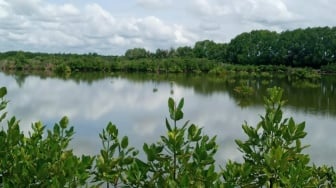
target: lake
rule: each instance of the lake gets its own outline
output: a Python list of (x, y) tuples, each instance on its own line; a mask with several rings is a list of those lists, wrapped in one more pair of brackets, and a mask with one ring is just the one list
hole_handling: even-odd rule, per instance
[[(241, 127), (244, 121), (251, 125), (256, 125), (264, 113), (262, 101), (268, 87), (279, 86), (284, 89), (284, 96), (287, 102), (284, 112), (284, 117), (292, 116), (297, 123), (305, 121), (308, 134), (302, 143), (312, 145), (304, 151), (310, 155), (312, 162), (318, 165), (324, 164), (336, 166), (335, 160), (336, 154), (336, 110), (336, 76), (323, 76), (322, 79), (311, 83), (294, 79), (288, 76), (262, 78), (258, 77), (248, 78), (230, 78), (215, 76), (174, 74), (176, 75), (138, 74), (75, 74), (68, 78), (62, 78), (45, 75), (28, 75), (23, 73), (7, 74), (0, 72), (0, 86), (6, 86), (8, 90), (7, 98), (10, 102), (7, 108), (9, 116), (14, 115), (21, 120), (21, 129), (27, 133), (30, 129), (31, 123), (40, 120), (49, 128), (50, 128), (64, 116), (68, 116), (76, 133), (72, 142), (71, 146), (77, 154), (98, 154), (101, 144), (98, 135), (110, 121), (118, 126), (120, 135), (129, 135), (130, 144), (141, 149), (144, 142), (150, 143), (158, 141), (161, 135), (165, 134), (165, 117), (169, 117), (167, 103), (169, 96), (179, 101), (183, 96), (185, 100), (184, 112), (185, 118), (180, 124), (187, 120), (203, 128), (205, 133), (211, 136), (217, 135), (217, 142), (220, 146), (216, 157), (220, 165), (229, 159), (241, 161), (241, 154), (237, 149), (234, 139), (246, 139)], [(247, 97), (241, 97), (233, 90), (240, 85), (248, 85), (254, 88), (253, 94)]]

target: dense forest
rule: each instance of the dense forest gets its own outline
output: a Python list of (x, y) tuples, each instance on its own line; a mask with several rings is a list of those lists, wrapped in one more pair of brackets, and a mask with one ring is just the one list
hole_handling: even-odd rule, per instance
[(0, 53), (0, 68), (3, 70), (47, 70), (59, 72), (84, 71), (126, 71), (149, 72), (208, 72), (224, 64), (243, 65), (268, 66), (307, 67), (315, 69), (320, 69), (324, 72), (336, 72), (336, 27), (317, 27), (313, 28), (299, 29), (278, 33), (266, 30), (257, 30), (243, 33), (235, 37), (228, 43), (218, 43), (209, 40), (197, 41), (193, 47), (185, 46), (168, 49), (157, 49), (154, 53), (142, 48), (135, 48), (127, 50), (124, 55), (119, 56), (105, 55), (99, 55), (95, 53), (83, 54), (61, 54), (35, 53), (19, 51), (13, 51)]

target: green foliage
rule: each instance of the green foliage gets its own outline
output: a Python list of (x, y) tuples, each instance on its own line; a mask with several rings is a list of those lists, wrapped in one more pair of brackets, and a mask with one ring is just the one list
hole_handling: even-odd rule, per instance
[(64, 64), (59, 64), (61, 65), (57, 65), (55, 69), (55, 72), (59, 75), (70, 75), (71, 73), (71, 69), (68, 65)]
[(132, 60), (133, 59), (137, 59), (149, 57), (149, 52), (145, 51), (147, 50), (143, 48), (133, 48), (135, 49), (130, 49), (125, 52), (125, 57)]
[[(265, 100), (265, 115), (261, 117), (261, 121), (254, 127), (244, 123), (242, 128), (247, 137), (247, 141), (235, 140), (239, 150), (243, 153), (243, 163), (228, 161), (225, 167), (220, 172), (216, 171), (214, 156), (217, 150), (216, 136), (210, 138), (202, 133), (202, 129), (188, 121), (182, 124), (178, 123), (183, 119), (184, 114), (182, 110), (184, 105), (183, 97), (177, 104), (172, 98), (168, 99), (169, 120), (166, 117), (165, 125), (167, 130), (166, 135), (160, 136), (159, 142), (150, 144), (144, 143), (143, 148), (145, 159), (138, 157), (139, 152), (130, 146), (128, 136), (119, 137), (119, 131), (115, 124), (109, 123), (99, 136), (102, 142), (102, 148), (99, 155), (95, 157), (85, 156), (77, 157), (68, 146), (74, 133), (73, 127), (69, 127), (69, 121), (67, 117), (63, 117), (52, 129), (45, 131), (45, 126), (40, 122), (32, 123), (32, 131), (25, 135), (20, 129), (19, 122), (14, 116), (7, 121), (7, 126), (1, 126), (0, 137), (0, 187), (73, 187), (88, 186), (89, 180), (93, 181), (90, 186), (100, 186), (105, 183), (114, 187), (271, 187), (336, 187), (336, 174), (333, 167), (309, 165), (309, 155), (301, 153), (307, 146), (301, 145), (301, 140), (306, 136), (305, 123), (297, 123), (291, 118), (283, 118), (282, 108), (284, 104), (282, 98), (283, 90), (275, 87), (268, 90), (269, 95)], [(3, 86), (0, 90), (0, 112), (5, 109), (7, 102), (4, 98), (7, 92)], [(1, 113), (0, 124), (6, 117), (6, 113)]]
[[(321, 70), (328, 73), (335, 73), (336, 51), (336, 27), (316, 27), (314, 28), (298, 29), (278, 33), (266, 30), (256, 30), (240, 34), (234, 38), (228, 43), (216, 43), (210, 40), (197, 41), (193, 47), (186, 46), (175, 49), (158, 49), (154, 52), (150, 52), (143, 48), (138, 48), (128, 49), (123, 56), (105, 56), (94, 53), (84, 54), (80, 55), (76, 54), (57, 54), (35, 53), (25, 52), (19, 51), (0, 53), (0, 69), (5, 70), (22, 70), (27, 71), (38, 70), (47, 71), (52, 70), (58, 73), (64, 73), (80, 71), (126, 71), (149, 72), (160, 72), (181, 73), (179, 72), (197, 73), (202, 72), (206, 73), (210, 70), (224, 63), (236, 65), (243, 65), (251, 69), (250, 65), (259, 66), (271, 65), (261, 72), (281, 72), (282, 66), (293, 67), (308, 67)], [(247, 72), (257, 72), (255, 71), (247, 70)]]
[(235, 91), (237, 95), (241, 97), (247, 97), (252, 95), (254, 91), (253, 87), (249, 86), (245, 84), (238, 86), (234, 88), (234, 93)]
[(157, 143), (153, 144), (143, 144), (143, 150), (146, 154), (147, 162), (136, 157), (139, 152), (128, 146), (128, 137), (123, 137), (119, 142), (118, 134), (118, 130), (115, 125), (110, 123), (100, 136), (103, 142), (103, 149), (97, 158), (96, 165), (97, 170), (96, 175), (96, 181), (101, 181), (111, 183), (116, 187), (120, 185), (127, 185), (133, 187), (212, 187), (217, 184), (219, 175), (215, 170), (215, 163), (214, 156), (217, 150), (217, 145), (215, 141), (216, 137), (211, 138), (202, 135), (202, 129), (193, 124), (190, 126), (188, 121), (181, 127), (176, 123), (183, 118), (183, 114), (182, 110), (184, 103), (183, 98), (177, 105), (171, 97), (168, 102), (171, 123), (167, 118), (166, 120), (167, 136), (161, 136), (161, 140)]
[[(283, 115), (282, 108), (284, 104), (282, 100), (282, 95), (283, 91), (279, 88), (274, 88), (268, 89), (269, 97), (265, 98), (265, 104), (266, 112), (264, 116), (261, 116), (261, 120), (256, 127), (250, 126), (246, 123), (242, 126), (244, 132), (248, 137), (247, 141), (236, 140), (239, 150), (243, 153), (244, 163), (241, 164), (232, 162), (228, 163), (223, 173), (224, 178), (228, 184), (233, 185), (252, 187), (260, 187), (264, 186), (271, 187), (308, 187), (312, 185), (312, 181), (315, 177), (312, 173), (316, 171), (309, 166), (309, 156), (301, 152), (308, 146), (302, 146), (301, 141), (307, 134), (304, 130), (306, 123), (295, 123), (292, 117), (283, 119)], [(330, 178), (326, 178), (323, 184), (330, 181), (335, 181)], [(320, 180), (321, 178), (316, 178)]]
[(237, 64), (270, 65), (282, 65), (298, 67), (306, 67), (319, 68), (327, 64), (334, 63), (336, 58), (335, 49), (335, 39), (336, 27), (316, 27), (314, 28), (298, 29), (291, 31), (285, 31), (281, 33), (277, 33), (263, 30), (252, 31), (248, 33), (243, 33), (235, 37), (228, 45), (228, 57), (232, 63)]
[[(93, 157), (83, 155), (80, 157), (75, 156), (71, 149), (67, 149), (72, 136), (74, 133), (73, 127), (68, 128), (68, 120), (65, 116), (59, 123), (54, 125), (53, 130), (48, 130), (45, 137), (45, 128), (40, 121), (32, 124), (32, 131), (26, 136), (21, 132), (19, 122), (14, 116), (7, 121), (7, 129), (2, 128), (0, 132), (0, 187), (76, 187), (87, 184), (87, 180), (90, 176), (90, 171), (93, 160)], [(0, 88), (1, 106), (2, 111), (7, 103), (3, 98), (6, 93), (4, 88)], [(0, 122), (5, 118), (5, 112), (1, 117)]]
[(336, 71), (336, 63), (332, 63), (322, 66), (321, 67), (321, 71), (325, 72), (326, 73), (335, 73)]
[(189, 121), (185, 122), (183, 126), (177, 125), (177, 122), (183, 118), (183, 114), (182, 109), (185, 101), (181, 99), (177, 105), (171, 97), (168, 101), (171, 122), (166, 119), (167, 136), (161, 136), (161, 141), (156, 144), (146, 145), (145, 143), (143, 148), (147, 156), (149, 169), (147, 170), (154, 173), (149, 178), (148, 185), (156, 187), (160, 186), (167, 187), (212, 187), (217, 183), (218, 175), (215, 171), (214, 162), (215, 164), (214, 156), (217, 150), (217, 145), (215, 141), (216, 137), (211, 138), (202, 135), (202, 129), (193, 124), (189, 125)]
[(116, 126), (110, 122), (107, 126), (99, 136), (102, 141), (103, 148), (100, 152), (100, 154), (96, 159), (96, 167), (95, 165), (96, 170), (94, 173), (95, 177), (95, 181), (103, 183), (111, 184), (116, 188), (120, 183), (127, 184), (128, 182), (128, 170), (130, 166), (134, 161), (139, 151), (135, 151), (133, 147), (129, 147), (128, 138), (126, 135), (120, 141), (118, 135), (118, 130)]

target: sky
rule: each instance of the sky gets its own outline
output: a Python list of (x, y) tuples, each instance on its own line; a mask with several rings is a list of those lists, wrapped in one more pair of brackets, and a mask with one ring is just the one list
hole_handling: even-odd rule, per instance
[(144, 48), (150, 51), (154, 51), (159, 48), (164, 49), (176, 48), (180, 46), (193, 46), (195, 42), (208, 39), (221, 43), (228, 42), (240, 33), (261, 29), (266, 29), (279, 32), (298, 28), (336, 26), (336, 19), (334, 15), (336, 11), (335, 0), (220, 0), (114, 0), (0, 0), (0, 52), (15, 50), (55, 53), (88, 53), (93, 52), (106, 55), (123, 55), (127, 49), (136, 48)]

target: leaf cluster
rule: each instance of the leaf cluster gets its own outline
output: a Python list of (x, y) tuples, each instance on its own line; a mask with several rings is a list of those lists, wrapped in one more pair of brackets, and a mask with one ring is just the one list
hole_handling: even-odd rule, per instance
[[(266, 112), (264, 116), (261, 116), (261, 120), (255, 127), (249, 125), (245, 122), (242, 127), (244, 132), (248, 137), (247, 141), (235, 140), (239, 150), (243, 153), (244, 163), (239, 163), (230, 161), (223, 172), (223, 177), (228, 185), (232, 186), (255, 187), (304, 187), (317, 186), (316, 182), (321, 183), (321, 176), (316, 174), (316, 168), (309, 165), (310, 157), (302, 152), (307, 146), (302, 146), (301, 141), (307, 134), (304, 130), (305, 128), (305, 122), (297, 123), (291, 118), (283, 118), (282, 108), (285, 102), (282, 99), (283, 90), (279, 88), (275, 87), (268, 89), (269, 96), (264, 99)], [(323, 183), (333, 187), (335, 184), (330, 175)], [(322, 170), (328, 170), (324, 168)]]
[[(103, 141), (108, 140), (112, 142), (103, 142), (103, 149), (98, 157), (97, 164), (97, 168), (99, 173), (96, 177), (96, 180), (113, 184), (115, 187), (121, 185), (135, 187), (212, 187), (218, 183), (219, 174), (215, 170), (215, 163), (214, 156), (218, 147), (215, 141), (216, 137), (208, 138), (210, 137), (202, 135), (202, 129), (193, 124), (189, 125), (188, 121), (181, 126), (176, 123), (183, 118), (183, 114), (182, 110), (184, 103), (183, 99), (176, 105), (174, 100), (170, 97), (168, 104), (171, 122), (166, 118), (167, 135), (161, 137), (159, 142), (150, 144), (144, 143), (143, 148), (147, 160), (141, 160), (137, 155), (139, 151), (134, 151), (134, 148), (128, 146), (128, 138), (124, 136), (120, 143), (118, 139), (118, 131), (115, 125), (110, 123), (100, 136)], [(106, 178), (108, 175), (110, 178)]]
[[(0, 187), (76, 187), (87, 184), (87, 180), (90, 176), (90, 171), (93, 160), (93, 157), (83, 155), (80, 157), (76, 156), (68, 146), (74, 131), (73, 127), (68, 127), (69, 122), (67, 117), (63, 117), (60, 122), (55, 124), (53, 130), (48, 130), (46, 136), (45, 127), (40, 121), (32, 124), (32, 131), (26, 136), (20, 129), (20, 123), (14, 116), (7, 121), (7, 129), (2, 128), (0, 131)], [(1, 97), (6, 92), (2, 87), (0, 90)], [(1, 120), (3, 120), (6, 114), (3, 114)], [(6, 104), (2, 99), (1, 105)]]

